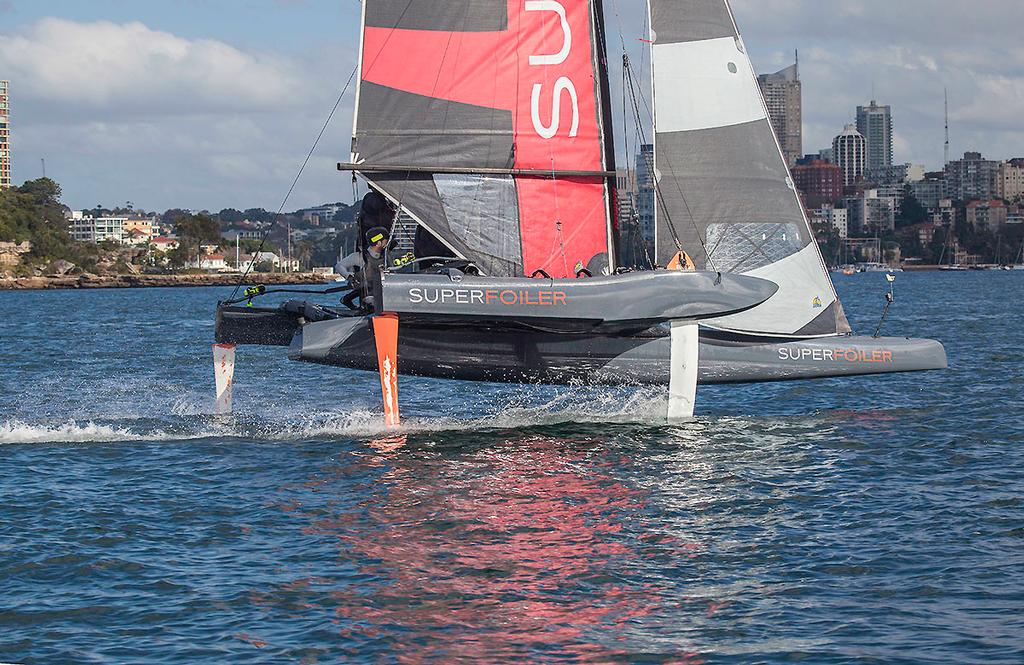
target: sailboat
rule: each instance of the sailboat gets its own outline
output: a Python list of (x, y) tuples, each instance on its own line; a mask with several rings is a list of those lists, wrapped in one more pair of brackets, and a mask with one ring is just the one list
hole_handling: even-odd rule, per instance
[(1024, 240), (1022, 240), (1022, 244), (1015, 261), (1012, 265), (1008, 266), (1008, 270), (1024, 270)]
[(351, 157), (338, 170), (354, 172), (449, 255), (444, 260), (387, 262), (372, 286), (371, 307), (354, 310), (335, 304), (293, 300), (275, 308), (231, 301), (218, 305), (216, 337), (222, 351), (236, 344), (285, 345), (292, 360), (380, 372), (387, 423), (398, 423), (397, 375), (522, 383), (669, 386), (669, 418), (692, 416), (697, 384), (793, 380), (943, 369), (948, 365), (943, 345), (933, 340), (855, 336), (834, 288), (769, 119), (756, 76), (727, 0), (653, 0), (649, 3), (656, 191), (655, 267), (638, 271), (618, 266), (614, 143), (602, 0), (477, 0), (470, 2), (363, 0), (359, 73)]

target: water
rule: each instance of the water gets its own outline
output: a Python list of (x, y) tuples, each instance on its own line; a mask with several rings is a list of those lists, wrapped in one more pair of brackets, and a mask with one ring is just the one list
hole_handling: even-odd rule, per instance
[[(393, 438), (379, 427), (379, 384), (372, 374), (289, 363), (278, 349), (240, 349), (235, 417), (212, 416), (211, 313), (218, 289), (0, 293), (0, 661), (21, 663), (438, 661), (747, 663), (751, 662), (1016, 663), (1024, 662), (1024, 357), (1019, 305), (1024, 299), (1024, 274), (903, 274), (886, 333), (934, 337), (946, 343), (952, 366), (948, 372), (853, 380), (701, 389), (699, 421), (687, 426), (665, 425), (663, 391), (535, 388), (402, 380), (407, 431)], [(836, 278), (855, 327), (870, 334), (882, 309), (883, 275)]]

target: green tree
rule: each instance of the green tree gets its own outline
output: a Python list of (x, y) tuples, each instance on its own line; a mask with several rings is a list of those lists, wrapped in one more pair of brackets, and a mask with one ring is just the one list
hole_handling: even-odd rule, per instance
[(222, 241), (219, 222), (206, 214), (202, 213), (178, 218), (176, 225), (178, 236), (191, 244), (198, 244), (205, 243), (218, 244)]
[(32, 250), (27, 257), (30, 262), (38, 263), (60, 259), (78, 263), (81, 252), (79, 246), (71, 239), (65, 214), (65, 207), (60, 203), (61, 187), (48, 177), (28, 181), (18, 188), (0, 190), (0, 241), (32, 242)]
[(927, 221), (929, 217), (927, 209), (912, 195), (908, 193), (904, 199), (899, 217), (896, 221), (897, 228), (905, 227), (923, 223)]

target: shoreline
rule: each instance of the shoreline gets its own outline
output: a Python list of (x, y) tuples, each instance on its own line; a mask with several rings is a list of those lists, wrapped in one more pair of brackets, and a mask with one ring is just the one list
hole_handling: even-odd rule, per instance
[[(62, 277), (40, 277), (0, 279), (0, 291), (55, 290), (103, 289), (116, 288), (154, 288), (236, 286), (241, 275), (235, 274), (186, 275), (133, 275), (99, 276), (88, 274)], [(324, 275), (308, 273), (250, 273), (243, 282), (248, 284), (281, 285), (308, 285), (329, 283)]]

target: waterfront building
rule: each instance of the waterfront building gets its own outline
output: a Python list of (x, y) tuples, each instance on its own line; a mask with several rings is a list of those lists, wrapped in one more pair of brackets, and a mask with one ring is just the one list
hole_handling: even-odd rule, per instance
[(110, 241), (120, 244), (124, 241), (125, 234), (124, 229), (128, 218), (119, 216), (107, 216), (95, 217), (85, 214), (81, 211), (73, 211), (71, 216), (69, 229), (72, 239), (79, 242), (97, 243)]
[(853, 124), (846, 126), (843, 132), (833, 140), (833, 151), (835, 162), (843, 172), (843, 184), (847, 187), (853, 186), (858, 180), (863, 178), (866, 166), (866, 155), (867, 145), (864, 137)]
[(880, 196), (877, 189), (863, 191), (857, 195), (845, 197), (844, 202), (848, 217), (848, 224), (850, 232), (857, 234), (875, 234), (892, 232), (895, 228), (895, 219), (897, 208), (896, 198)]
[(350, 207), (341, 203), (335, 203), (333, 204), (326, 204), (302, 210), (303, 220), (314, 226), (318, 226), (332, 222), (336, 214)]
[(924, 165), (917, 165), (908, 163), (874, 168), (868, 167), (865, 172), (865, 178), (870, 182), (881, 185), (905, 184), (919, 181), (924, 179), (926, 171)]
[(878, 198), (890, 198), (894, 200), (895, 209), (898, 216), (901, 213), (904, 199), (906, 194), (906, 185), (900, 184), (890, 184), (888, 185), (880, 185), (874, 189)]
[(179, 242), (177, 238), (163, 236), (153, 237), (150, 243), (156, 250), (164, 252), (173, 251), (179, 247)]
[(1003, 163), (1000, 167), (999, 180), (999, 196), (1004, 199), (1011, 201), (1021, 198), (1024, 194), (1024, 158), (1016, 158)]
[(966, 152), (961, 160), (951, 161), (945, 168), (948, 195), (953, 199), (963, 202), (975, 200), (989, 200), (1000, 196), (1000, 185), (999, 181), (1001, 162), (983, 159), (981, 153), (975, 152)]
[(869, 106), (857, 106), (856, 127), (858, 132), (865, 138), (867, 146), (866, 169), (870, 170), (887, 168), (893, 166), (893, 126), (891, 112), (891, 107), (887, 105), (880, 106), (873, 99)]
[(910, 192), (915, 199), (926, 209), (931, 210), (938, 208), (940, 201), (947, 198), (946, 182), (944, 174), (929, 174), (924, 179), (910, 183)]
[(656, 185), (654, 171), (654, 145), (644, 144), (636, 158), (636, 176), (637, 188), (636, 205), (641, 234), (644, 242), (648, 247), (652, 254), (655, 241), (655, 223)]
[(932, 212), (932, 221), (936, 226), (951, 227), (955, 226), (957, 215), (957, 210), (953, 203), (952, 199), (946, 198), (941, 200)]
[(227, 270), (228, 266), (225, 255), (219, 254), (207, 254), (192, 260), (186, 263), (186, 268), (214, 271)]
[(990, 232), (997, 232), (1006, 226), (1008, 219), (1008, 209), (1002, 200), (996, 199), (988, 201), (972, 201), (966, 205), (966, 221), (977, 230), (986, 230)]
[(636, 173), (633, 169), (627, 170), (620, 170), (616, 171), (616, 198), (618, 217), (620, 225), (631, 224), (636, 212), (636, 188), (637, 182)]
[(758, 82), (766, 104), (771, 123), (781, 146), (788, 165), (793, 166), (803, 153), (802, 130), (802, 90), (799, 74), (799, 65), (797, 63), (773, 74), (758, 75)]
[(0, 80), (0, 189), (11, 187), (11, 162), (10, 139), (10, 116), (9, 81)]
[(805, 158), (800, 160), (791, 170), (795, 186), (803, 194), (805, 205), (809, 208), (818, 208), (826, 204), (834, 204), (843, 197), (844, 183), (843, 171), (839, 166), (808, 156), (812, 159)]
[(820, 223), (827, 224), (831, 226), (838, 234), (840, 238), (847, 238), (849, 234), (848, 215), (848, 210), (827, 204), (810, 211), (812, 218)]
[(124, 244), (143, 246), (148, 245), (152, 240), (156, 234), (155, 230), (157, 223), (156, 218), (136, 217), (129, 217), (124, 220), (123, 229), (124, 236), (123, 239)]

